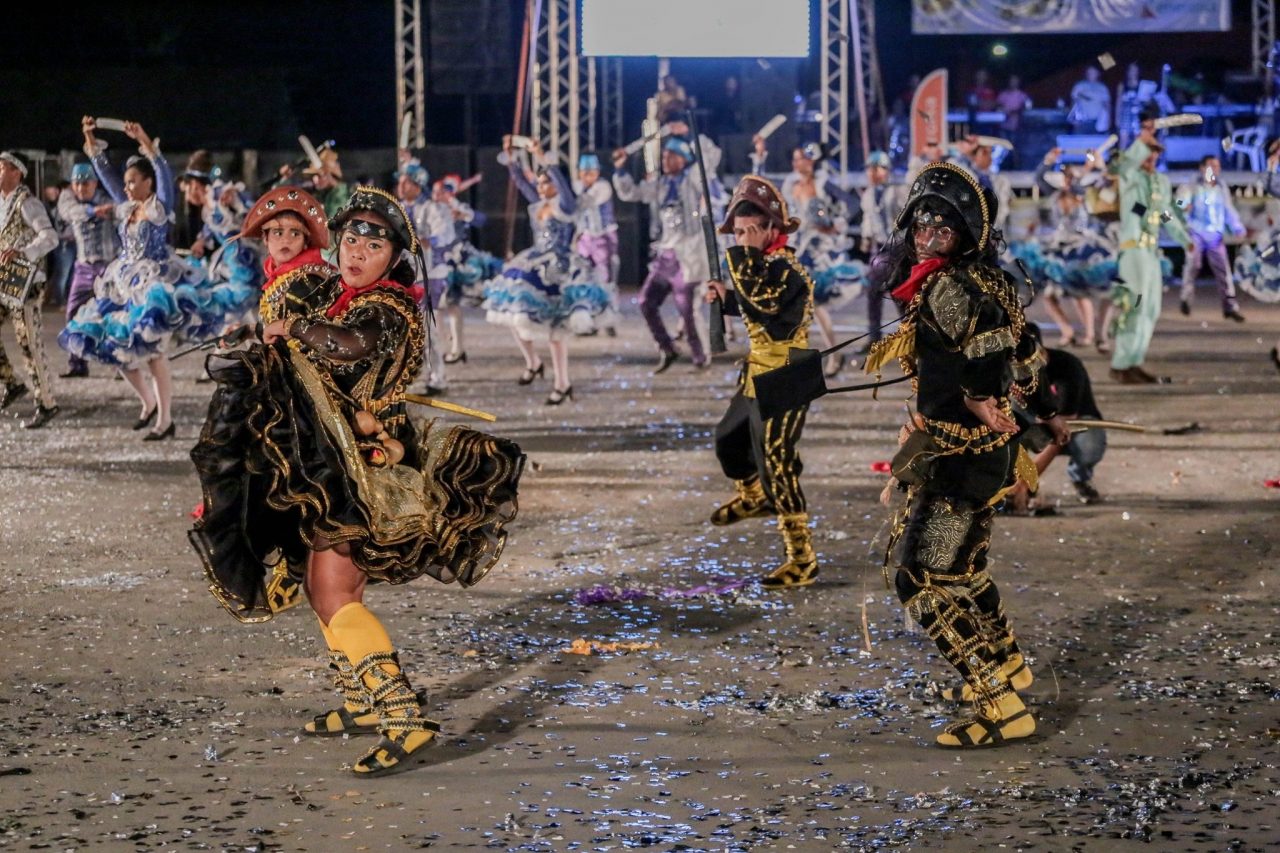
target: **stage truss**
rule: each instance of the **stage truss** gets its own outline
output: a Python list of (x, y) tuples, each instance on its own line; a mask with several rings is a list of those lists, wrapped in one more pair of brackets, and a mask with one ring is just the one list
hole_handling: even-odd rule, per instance
[[(530, 119), (530, 131), (548, 153), (554, 151), (562, 161), (575, 166), (580, 153), (621, 145), (627, 130), (622, 125), (621, 59), (579, 56), (579, 3), (574, 0), (542, 0), (535, 28)], [(822, 0), (820, 28), (821, 139), (842, 172), (850, 168), (850, 95), (858, 120), (858, 141), (863, 157), (881, 143), (875, 122), (885, 117), (885, 103), (875, 38), (874, 0)]]
[(399, 128), (402, 117), (407, 111), (413, 115), (410, 145), (419, 149), (425, 146), (425, 102), (423, 40), (423, 21), (420, 0), (397, 0), (395, 27), (396, 51), (397, 104), (395, 138), (399, 140)]
[(1272, 67), (1275, 38), (1275, 0), (1252, 0), (1252, 27), (1251, 31), (1252, 59), (1252, 72), (1264, 81), (1265, 94), (1269, 97), (1273, 94), (1273, 77), (1277, 70)]
[(874, 0), (822, 0), (820, 78), (821, 139), (831, 159), (838, 163), (841, 173), (848, 172), (851, 150), (849, 109), (851, 102), (858, 119), (858, 141), (863, 159), (880, 141), (872, 119), (884, 120), (884, 97), (875, 38)]
[(530, 120), (530, 134), (539, 140), (545, 151), (556, 153), (561, 161), (575, 168), (580, 154), (623, 144), (621, 59), (586, 57), (579, 54), (579, 3), (575, 0), (541, 0), (535, 29)]

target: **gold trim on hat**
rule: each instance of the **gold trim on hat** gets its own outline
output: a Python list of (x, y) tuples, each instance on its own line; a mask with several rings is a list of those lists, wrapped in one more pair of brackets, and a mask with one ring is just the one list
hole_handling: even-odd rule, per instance
[(986, 247), (990, 233), (990, 213), (986, 198), (982, 188), (973, 175), (966, 169), (950, 162), (940, 161), (926, 166), (917, 176), (915, 181), (920, 181), (930, 169), (944, 169), (960, 175), (974, 190), (977, 197), (982, 217), (982, 231), (978, 246), (978, 251), (982, 251)]

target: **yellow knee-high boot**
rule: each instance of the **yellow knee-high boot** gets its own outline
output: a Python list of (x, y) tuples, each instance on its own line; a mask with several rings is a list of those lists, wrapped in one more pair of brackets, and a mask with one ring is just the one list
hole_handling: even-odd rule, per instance
[(378, 716), (369, 705), (364, 688), (354, 673), (354, 668), (346, 654), (339, 646), (331, 630), (317, 617), (322, 632), (329, 651), (329, 663), (335, 687), (345, 700), (341, 707), (317, 715), (302, 728), (305, 734), (316, 736), (334, 736), (377, 733)]
[(759, 477), (754, 476), (747, 479), (734, 481), (737, 493), (735, 497), (715, 510), (711, 516), (711, 523), (716, 526), (727, 526), (745, 519), (769, 516), (773, 513)]
[(819, 572), (815, 554), (812, 548), (807, 512), (779, 516), (779, 528), (784, 540), (785, 550), (787, 558), (786, 562), (762, 578), (761, 584), (764, 589), (776, 590), (807, 586), (813, 584)]
[(407, 767), (410, 757), (431, 743), (440, 729), (439, 724), (423, 716), (420, 699), (402, 672), (389, 636), (380, 622), (362, 603), (354, 602), (343, 606), (330, 620), (329, 627), (336, 642), (354, 664), (354, 675), (365, 689), (369, 704), (378, 716), (378, 730), (382, 735), (380, 742), (352, 765), (356, 775), (369, 776), (383, 775)]

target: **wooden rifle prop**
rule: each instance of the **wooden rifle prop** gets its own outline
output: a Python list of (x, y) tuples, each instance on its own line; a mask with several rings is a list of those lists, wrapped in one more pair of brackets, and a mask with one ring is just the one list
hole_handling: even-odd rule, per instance
[[(1154, 427), (1118, 421), (1095, 419), (1066, 419), (1066, 427), (1072, 434), (1097, 429), (1160, 435), (1184, 435), (1201, 431), (1199, 422), (1192, 422), (1176, 427)], [(1052, 433), (1046, 425), (1037, 423), (1027, 427), (1022, 432), (1018, 440), (1031, 452), (1037, 453), (1054, 442)]]
[[(320, 151), (332, 149), (336, 144), (334, 140), (325, 140), (318, 150), (306, 135), (299, 135), (298, 141), (305, 155), (289, 165), (294, 172), (308, 166), (318, 171), (323, 168), (323, 163), (319, 155)], [(280, 183), (284, 179), (278, 172), (260, 183), (260, 188), (265, 191)]]
[[(706, 161), (703, 154), (701, 142), (693, 110), (688, 112), (688, 122), (697, 160), (698, 171), (700, 175), (704, 209), (702, 219), (702, 228), (708, 260), (708, 268), (713, 281), (722, 282), (719, 250), (716, 238)], [(723, 302), (718, 295), (710, 304), (709, 349), (712, 355), (726, 352)]]
[(489, 422), (495, 422), (498, 418), (493, 414), (424, 396), (410, 393), (405, 393), (404, 397), (405, 401), (419, 405), (433, 408)]
[(208, 350), (221, 345), (229, 347), (234, 346), (250, 338), (254, 331), (249, 325), (242, 325), (220, 336), (193, 346), (175, 352), (168, 357), (170, 361), (175, 360), (191, 353), (201, 350)]

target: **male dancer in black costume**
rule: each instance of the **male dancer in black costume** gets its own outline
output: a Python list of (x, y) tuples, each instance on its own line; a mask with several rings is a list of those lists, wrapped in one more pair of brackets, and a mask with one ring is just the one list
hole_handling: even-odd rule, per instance
[(727, 249), (728, 266), (734, 290), (727, 290), (721, 282), (711, 281), (707, 300), (722, 298), (725, 313), (740, 315), (748, 331), (750, 349), (736, 393), (715, 432), (715, 450), (725, 475), (735, 482), (738, 495), (713, 513), (711, 523), (721, 527), (744, 519), (777, 514), (787, 560), (762, 579), (764, 588), (777, 589), (811, 585), (819, 572), (812, 546), (805, 498), (799, 482), (802, 466), (797, 449), (808, 406), (795, 408), (773, 417), (763, 418), (755, 396), (754, 377), (785, 364), (789, 349), (808, 347), (808, 330), (813, 318), (813, 282), (787, 245), (787, 235), (795, 231), (800, 221), (788, 215), (787, 204), (775, 186), (764, 178), (748, 175), (735, 188), (721, 232), (734, 235), (738, 244)]

